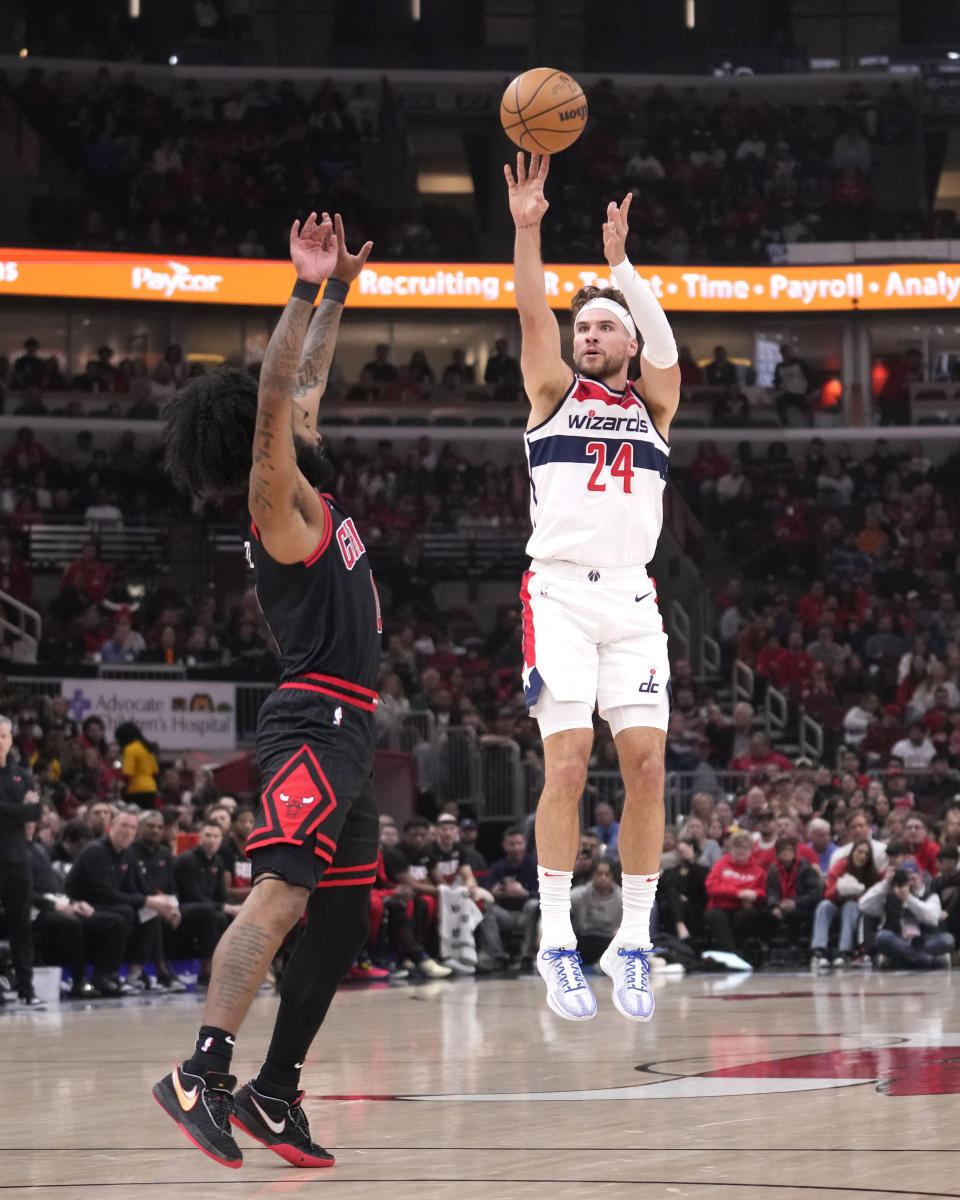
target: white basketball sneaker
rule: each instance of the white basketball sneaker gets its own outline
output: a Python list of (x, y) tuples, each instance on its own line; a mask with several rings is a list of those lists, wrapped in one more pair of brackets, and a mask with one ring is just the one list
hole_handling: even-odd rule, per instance
[(654, 1015), (655, 1000), (650, 983), (651, 959), (656, 952), (655, 948), (635, 949), (618, 947), (612, 941), (600, 959), (600, 967), (613, 981), (612, 995), (614, 1006), (626, 1018), (636, 1021), (648, 1021)]
[(575, 1021), (581, 1021), (593, 1018), (597, 1011), (596, 999), (583, 974), (581, 957), (578, 951), (559, 948), (544, 947), (540, 949), (536, 960), (538, 969), (547, 986), (547, 1002), (552, 1011), (564, 1019)]

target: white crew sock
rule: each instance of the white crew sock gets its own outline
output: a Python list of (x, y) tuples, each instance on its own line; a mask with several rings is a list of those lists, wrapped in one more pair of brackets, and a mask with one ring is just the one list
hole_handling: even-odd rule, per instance
[(556, 871), (537, 866), (541, 916), (541, 948), (553, 948), (576, 949), (577, 939), (571, 923), (571, 902), (570, 895), (573, 875), (572, 871)]
[(648, 949), (653, 946), (650, 935), (650, 917), (660, 875), (635, 875), (624, 873), (622, 879), (623, 912), (621, 926), (613, 940), (618, 947)]

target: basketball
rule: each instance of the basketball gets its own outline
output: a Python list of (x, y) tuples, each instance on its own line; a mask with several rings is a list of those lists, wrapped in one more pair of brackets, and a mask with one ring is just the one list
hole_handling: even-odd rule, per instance
[(569, 147), (579, 136), (585, 125), (588, 113), (587, 100), (581, 87), (571, 76), (559, 70), (542, 67), (528, 70), (511, 81), (504, 93), (500, 108), (500, 119), (507, 136), (522, 149), (531, 153), (556, 153)]

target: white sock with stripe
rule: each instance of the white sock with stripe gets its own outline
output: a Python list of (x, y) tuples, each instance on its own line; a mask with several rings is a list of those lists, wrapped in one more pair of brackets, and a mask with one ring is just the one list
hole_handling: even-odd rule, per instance
[(658, 872), (652, 875), (635, 875), (624, 873), (622, 879), (623, 912), (621, 926), (613, 940), (617, 946), (632, 949), (648, 949), (652, 947), (650, 935), (650, 917), (660, 876)]
[(554, 871), (537, 865), (541, 916), (541, 949), (550, 948), (576, 949), (577, 939), (572, 926), (570, 895), (573, 875), (572, 871)]

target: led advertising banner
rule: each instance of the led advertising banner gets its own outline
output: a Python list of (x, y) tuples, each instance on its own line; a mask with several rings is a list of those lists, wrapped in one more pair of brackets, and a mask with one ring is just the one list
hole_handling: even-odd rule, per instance
[[(713, 312), (820, 312), (960, 308), (960, 263), (914, 263), (779, 267), (639, 266), (668, 311)], [(199, 303), (280, 307), (287, 301), (295, 274), (289, 262), (0, 248), (0, 296), (20, 296)], [(507, 309), (515, 307), (511, 264), (477, 263), (369, 263), (351, 289), (350, 307), (386, 310), (441, 309)], [(564, 309), (577, 289), (587, 284), (607, 285), (611, 282), (606, 267), (551, 264), (545, 268), (545, 286), (550, 306)]]

